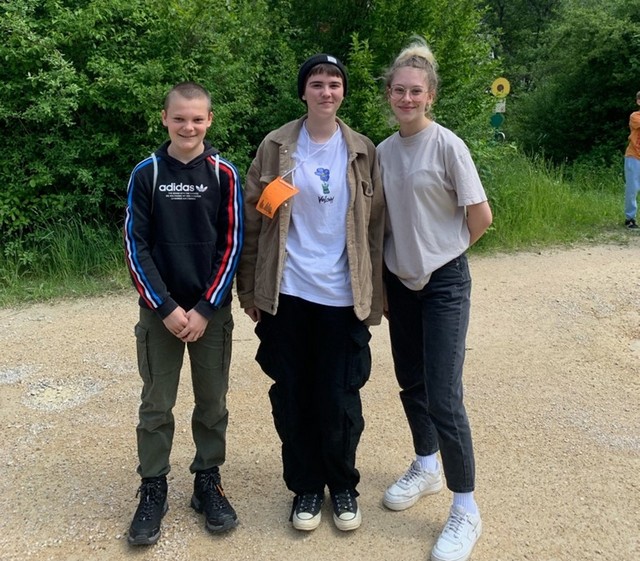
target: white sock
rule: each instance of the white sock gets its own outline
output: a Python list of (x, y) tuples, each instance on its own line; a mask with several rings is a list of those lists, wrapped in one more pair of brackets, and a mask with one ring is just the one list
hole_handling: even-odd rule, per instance
[(437, 458), (437, 454), (436, 453), (426, 456), (416, 455), (416, 460), (420, 465), (422, 469), (431, 472), (435, 472), (439, 470), (439, 464)]
[(454, 493), (453, 500), (453, 506), (457, 506), (460, 507), (470, 514), (478, 514), (478, 507), (475, 501), (473, 492), (463, 493)]

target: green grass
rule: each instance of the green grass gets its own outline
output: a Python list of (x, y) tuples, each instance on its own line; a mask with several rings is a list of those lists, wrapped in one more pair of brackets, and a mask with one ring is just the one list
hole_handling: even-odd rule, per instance
[(14, 240), (5, 246), (3, 258), (0, 264), (0, 308), (28, 301), (40, 301), (68, 297), (101, 295), (130, 287), (128, 273), (125, 267), (121, 233), (119, 229), (97, 224), (84, 224), (76, 220), (63, 223), (42, 225), (25, 239)]
[(542, 160), (530, 160), (520, 153), (507, 151), (497, 154), (483, 174), (483, 179), (494, 215), (494, 222), (491, 228), (479, 242), (477, 251), (510, 251), (588, 242), (625, 241), (627, 233), (622, 227), (623, 215), (624, 183), (621, 170), (616, 170), (583, 166), (555, 167)]
[[(494, 224), (471, 251), (486, 253), (526, 250), (582, 243), (626, 243), (631, 234), (622, 227), (624, 186), (621, 170), (585, 166), (555, 167), (542, 160), (530, 160), (510, 146), (487, 150), (478, 157), (479, 167), (494, 215)], [(0, 308), (21, 303), (80, 296), (92, 296), (132, 289), (124, 261), (121, 232), (117, 227), (103, 224), (84, 224), (76, 219), (64, 223), (44, 224), (26, 238), (11, 240), (5, 245), (0, 263)]]

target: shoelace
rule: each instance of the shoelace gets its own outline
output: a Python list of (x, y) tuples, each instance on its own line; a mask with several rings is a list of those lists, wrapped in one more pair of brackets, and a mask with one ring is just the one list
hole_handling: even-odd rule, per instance
[(222, 487), (220, 483), (219, 475), (215, 473), (205, 473), (201, 475), (201, 479), (204, 492), (207, 494), (210, 506), (219, 510), (227, 507), (227, 501)]
[(462, 527), (466, 521), (466, 517), (465, 515), (455, 511), (452, 511), (443, 530), (442, 534), (446, 536), (452, 534), (455, 538), (459, 537)]
[(299, 497), (296, 509), (297, 512), (304, 512), (315, 513), (319, 510), (318, 506), (320, 502), (320, 498), (318, 494), (314, 493), (305, 493)]
[(399, 482), (405, 484), (410, 484), (414, 481), (420, 477), (420, 473), (417, 468), (415, 464), (411, 464), (410, 468), (408, 469), (400, 479)]
[(136, 498), (140, 495), (142, 495), (142, 499), (140, 504), (140, 508), (138, 514), (138, 518), (142, 520), (150, 519), (156, 510), (156, 506), (161, 504), (162, 501), (161, 482), (148, 482), (143, 484), (137, 489)]
[(333, 496), (333, 501), (336, 509), (338, 513), (347, 512), (353, 512), (355, 509), (353, 502), (353, 499), (350, 492), (346, 491), (347, 492), (337, 493)]

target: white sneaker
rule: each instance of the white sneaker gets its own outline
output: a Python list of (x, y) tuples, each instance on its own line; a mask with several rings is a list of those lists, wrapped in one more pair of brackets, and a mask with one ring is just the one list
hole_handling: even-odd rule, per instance
[(482, 532), (482, 526), (481, 519), (479, 514), (470, 514), (460, 507), (452, 506), (449, 517), (442, 532), (433, 548), (431, 555), (431, 561), (464, 561), (468, 560), (475, 545)]
[(443, 486), (442, 476), (440, 470), (433, 472), (423, 470), (418, 461), (414, 461), (404, 475), (393, 484), (386, 489), (383, 500), (383, 504), (389, 509), (397, 511), (404, 510), (412, 506), (417, 502), (419, 498), (425, 495), (434, 494), (442, 490)]

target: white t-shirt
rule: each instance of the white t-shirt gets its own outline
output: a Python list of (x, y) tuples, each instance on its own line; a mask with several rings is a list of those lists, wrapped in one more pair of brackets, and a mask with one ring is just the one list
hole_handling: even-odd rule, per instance
[(286, 245), (287, 254), (280, 291), (284, 294), (297, 296), (311, 302), (332, 306), (353, 306), (353, 299), (346, 248), (346, 217), (349, 201), (349, 191), (347, 183), (347, 172), (348, 156), (346, 144), (339, 126), (330, 140), (323, 144), (318, 144), (312, 141), (304, 125), (300, 132), (294, 157), (297, 165), (293, 174), (292, 183), (301, 191), (294, 196), (290, 223)]
[(398, 132), (383, 141), (377, 148), (382, 173), (387, 213), (387, 230), (385, 235), (384, 256), (386, 266), (411, 290), (420, 290), (428, 283), (431, 273), (461, 254), (469, 247), (470, 236), (466, 221), (465, 206), (481, 203), (487, 200), (484, 190), (468, 149), (464, 142), (452, 132), (432, 121), (425, 129), (409, 137), (402, 137)]

